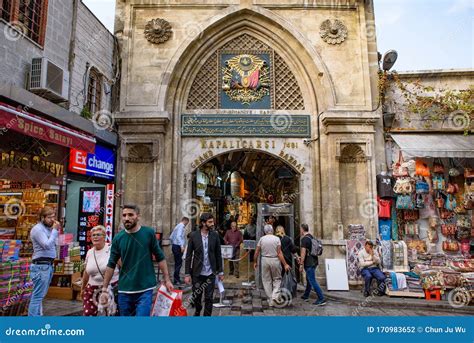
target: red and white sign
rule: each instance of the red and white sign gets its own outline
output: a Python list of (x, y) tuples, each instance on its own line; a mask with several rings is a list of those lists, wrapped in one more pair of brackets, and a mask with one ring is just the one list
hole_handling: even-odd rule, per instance
[(104, 221), (104, 225), (106, 229), (106, 240), (107, 244), (112, 242), (113, 224), (114, 201), (115, 194), (114, 193), (114, 184), (107, 184), (106, 188), (105, 211)]
[(94, 154), (96, 141), (94, 137), (79, 132), (60, 125), (19, 109), (17, 109), (4, 103), (0, 102), (0, 127), (19, 132), (25, 135), (70, 148), (77, 148)]

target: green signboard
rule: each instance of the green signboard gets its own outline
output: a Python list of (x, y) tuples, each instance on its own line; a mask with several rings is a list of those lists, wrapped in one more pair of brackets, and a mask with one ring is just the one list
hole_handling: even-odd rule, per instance
[(182, 118), (181, 135), (189, 137), (211, 137), (215, 136), (222, 137), (296, 137), (307, 138), (311, 137), (310, 115), (304, 115), (275, 114), (269, 115), (230, 115), (226, 114), (220, 115), (205, 115), (183, 114)]

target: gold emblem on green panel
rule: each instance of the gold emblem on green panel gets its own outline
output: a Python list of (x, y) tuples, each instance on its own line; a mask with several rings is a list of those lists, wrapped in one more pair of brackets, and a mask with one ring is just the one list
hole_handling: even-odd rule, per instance
[(270, 94), (270, 73), (268, 63), (260, 57), (249, 54), (243, 54), (232, 57), (225, 62), (225, 67), (223, 68), (222, 89), (229, 97), (232, 101), (239, 102), (243, 104), (249, 104), (260, 100), (264, 97)]

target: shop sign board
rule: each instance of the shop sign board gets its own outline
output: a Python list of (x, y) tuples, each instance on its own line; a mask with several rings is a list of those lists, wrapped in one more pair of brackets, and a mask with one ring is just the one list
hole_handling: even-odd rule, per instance
[(113, 226), (114, 204), (114, 200), (115, 196), (114, 191), (114, 184), (107, 184), (106, 189), (106, 194), (105, 217), (105, 225), (104, 225), (106, 229), (106, 243), (111, 243), (112, 241)]
[(115, 154), (113, 150), (100, 145), (96, 145), (95, 153), (89, 153), (85, 151), (76, 149), (70, 149), (69, 171), (74, 173), (112, 180), (115, 178)]
[(181, 132), (182, 136), (189, 137), (296, 137), (307, 138), (311, 137), (310, 115), (256, 115), (252, 114), (246, 115), (212, 115), (208, 114), (204, 115), (187, 114), (183, 114)]
[(79, 220), (78, 227), (78, 236), (81, 258), (84, 259), (88, 250), (92, 246), (91, 233), (91, 229), (96, 226), (104, 224), (104, 213), (106, 212), (104, 207), (105, 195), (105, 187), (82, 187), (80, 190), (79, 214), (78, 216)]

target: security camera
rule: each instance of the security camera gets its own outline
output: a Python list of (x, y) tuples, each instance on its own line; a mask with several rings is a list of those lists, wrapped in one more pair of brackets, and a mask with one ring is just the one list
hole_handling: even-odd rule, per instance
[(311, 144), (312, 140), (308, 139), (303, 139), (303, 143), (307, 146), (309, 146)]

